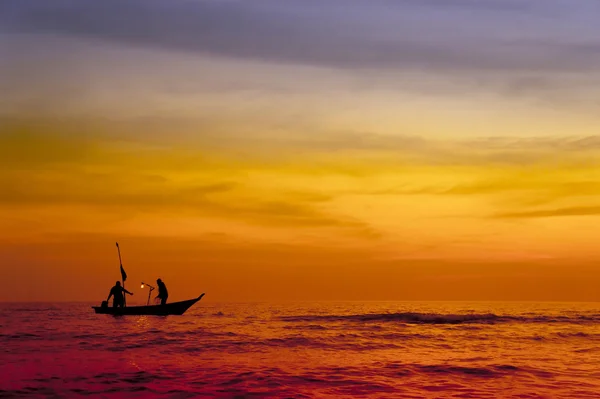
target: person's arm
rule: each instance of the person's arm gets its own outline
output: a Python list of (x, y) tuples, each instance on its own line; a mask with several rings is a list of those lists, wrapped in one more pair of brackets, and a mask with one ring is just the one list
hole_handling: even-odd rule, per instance
[(111, 288), (109, 295), (107, 299), (107, 303), (113, 295), (113, 291)]
[(124, 292), (130, 295), (132, 295), (134, 294), (125, 289), (123, 289)]

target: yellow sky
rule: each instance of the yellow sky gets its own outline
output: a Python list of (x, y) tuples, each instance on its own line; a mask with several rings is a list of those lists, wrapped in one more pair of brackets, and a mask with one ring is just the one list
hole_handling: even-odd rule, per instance
[[(428, 31), (407, 45), (398, 24), (388, 25), (380, 10), (360, 22), (382, 19), (381, 29), (345, 42), (342, 35), (305, 45), (298, 30), (284, 47), (263, 40), (243, 48), (231, 45), (229, 33), (214, 33), (219, 46), (201, 42), (198, 49), (169, 30), (149, 31), (148, 42), (136, 36), (121, 38), (119, 27), (108, 24), (106, 33), (56, 30), (49, 21), (27, 19), (2, 38), (0, 52), (0, 162), (0, 300), (101, 300), (119, 276), (115, 240), (122, 245), (124, 265), (140, 302), (146, 297), (137, 282), (163, 277), (174, 301), (206, 292), (210, 300), (429, 299), (600, 300), (600, 249), (595, 241), (600, 212), (600, 120), (596, 108), (600, 78), (577, 48), (565, 44), (542, 53), (528, 41), (517, 45), (507, 40), (503, 22), (481, 10), (497, 30), (467, 31), (444, 35)], [(527, 38), (548, 35), (543, 20), (535, 19)], [(462, 27), (451, 12), (445, 24)], [(551, 58), (559, 49), (572, 57)], [(174, 11), (174, 21), (186, 17)], [(346, 23), (359, 23), (348, 14)], [(582, 29), (579, 39), (590, 38)], [(214, 7), (208, 3), (189, 7)]]

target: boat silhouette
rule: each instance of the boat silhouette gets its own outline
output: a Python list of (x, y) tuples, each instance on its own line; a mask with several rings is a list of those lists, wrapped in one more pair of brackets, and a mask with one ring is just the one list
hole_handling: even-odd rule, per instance
[(169, 303), (162, 305), (114, 307), (109, 307), (107, 303), (103, 302), (102, 306), (92, 306), (96, 314), (123, 315), (156, 315), (160, 316), (171, 315), (182, 315), (192, 306), (197, 302), (200, 301), (205, 294), (203, 293), (198, 297), (193, 299), (177, 302)]

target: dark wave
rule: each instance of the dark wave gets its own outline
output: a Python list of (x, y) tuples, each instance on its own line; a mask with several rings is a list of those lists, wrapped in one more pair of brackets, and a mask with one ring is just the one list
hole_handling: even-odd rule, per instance
[(450, 324), (473, 323), (491, 323), (499, 321), (503, 318), (493, 314), (470, 314), (466, 315), (454, 314), (445, 315), (441, 314), (411, 313), (387, 313), (383, 314), (361, 314), (343, 315), (287, 316), (279, 319), (290, 322), (330, 322), (343, 321), (366, 322), (400, 322), (426, 324)]
[(437, 365), (423, 365), (421, 366), (415, 366), (419, 371), (423, 373), (444, 374), (461, 374), (484, 377), (489, 377), (496, 376), (500, 374), (505, 374), (504, 370), (499, 370), (494, 367), (469, 367), (459, 366)]
[(41, 335), (37, 334), (25, 333), (15, 333), (13, 334), (0, 334), (0, 339), (5, 340), (3, 339), (10, 340), (18, 341), (35, 340), (42, 340), (47, 338)]
[(454, 364), (422, 364), (394, 362), (377, 365), (388, 372), (395, 372), (395, 374), (407, 375), (416, 374), (442, 374), (465, 375), (484, 377), (491, 377), (514, 374), (524, 372), (532, 372), (535, 370), (526, 370), (510, 364), (493, 364), (473, 366), (465, 366)]
[(554, 335), (557, 337), (562, 338), (600, 338), (600, 333), (586, 333), (581, 331), (577, 331), (575, 332), (558, 332)]
[(372, 323), (387, 322), (399, 322), (413, 324), (474, 324), (517, 323), (589, 323), (600, 322), (600, 315), (586, 316), (581, 315), (569, 316), (546, 316), (542, 315), (534, 316), (500, 316), (492, 313), (480, 314), (450, 314), (418, 313), (407, 312), (403, 313), (356, 314), (346, 315), (312, 315), (286, 316), (280, 317), (280, 320), (290, 322), (310, 322), (314, 323), (331, 322), (343, 322), (347, 321), (352, 322)]

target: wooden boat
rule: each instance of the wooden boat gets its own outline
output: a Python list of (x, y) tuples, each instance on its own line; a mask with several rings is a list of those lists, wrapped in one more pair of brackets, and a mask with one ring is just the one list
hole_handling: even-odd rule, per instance
[(182, 315), (192, 306), (201, 299), (205, 295), (204, 293), (197, 298), (184, 301), (169, 303), (162, 305), (140, 306), (129, 306), (121, 308), (116, 308), (110, 307), (105, 303), (99, 307), (92, 307), (95, 311), (96, 314), (125, 315), (157, 315), (161, 316), (170, 315)]

